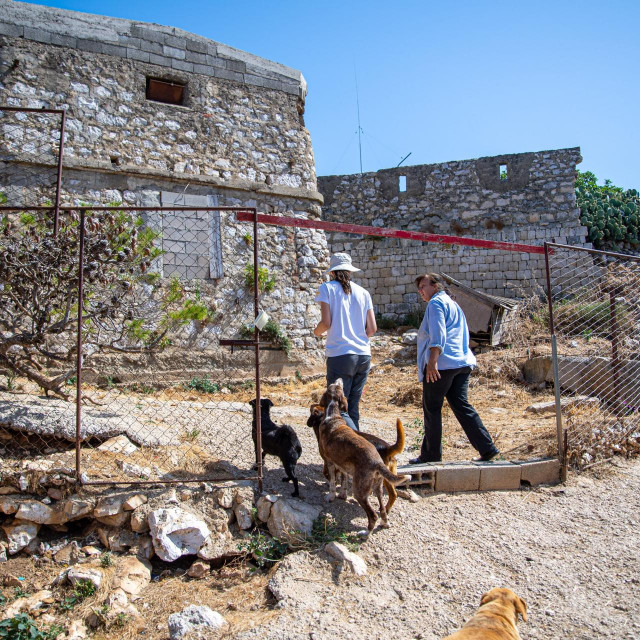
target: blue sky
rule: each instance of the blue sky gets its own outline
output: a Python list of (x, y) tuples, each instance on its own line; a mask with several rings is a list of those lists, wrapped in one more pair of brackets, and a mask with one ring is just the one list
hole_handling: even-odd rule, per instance
[(640, 189), (640, 130), (638, 119), (640, 100), (640, 3), (636, 0), (560, 0), (531, 2), (494, 0), (397, 0), (393, 5), (387, 0), (323, 0), (319, 3), (300, 0), (207, 0), (128, 0), (53, 0), (40, 4), (178, 27), (301, 70), (309, 85), (305, 118), (312, 137), (318, 176), (360, 172), (356, 78), (358, 87), (363, 172), (394, 167), (409, 153), (403, 165), (423, 164), (510, 153), (581, 146), (583, 159), (579, 169), (593, 171), (601, 183), (606, 177), (619, 187)]

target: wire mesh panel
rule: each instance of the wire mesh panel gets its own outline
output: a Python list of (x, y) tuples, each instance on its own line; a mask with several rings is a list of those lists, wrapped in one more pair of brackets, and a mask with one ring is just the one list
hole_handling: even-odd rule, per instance
[[(97, 323), (101, 338), (101, 350), (86, 361), (82, 396), (93, 399), (99, 406), (84, 405), (82, 467), (89, 481), (190, 480), (225, 478), (250, 470), (255, 458), (251, 436), (251, 408), (248, 403), (255, 392), (255, 351), (234, 349), (219, 344), (221, 339), (240, 338), (254, 320), (254, 296), (242, 265), (228, 264), (224, 279), (210, 270), (218, 264), (219, 236), (227, 222), (227, 216), (214, 210), (174, 211), (142, 211), (139, 221), (149, 244), (146, 269), (136, 283), (130, 277), (130, 298), (118, 309), (115, 319), (109, 316)], [(91, 418), (100, 414), (110, 415), (111, 430), (90, 438)], [(85, 312), (92, 314), (91, 299), (85, 296)], [(85, 353), (89, 353), (93, 336), (86, 335)]]
[[(249, 400), (255, 395), (255, 351), (220, 345), (220, 341), (250, 335), (254, 314), (253, 278), (242, 260), (231, 260), (222, 279), (210, 271), (219, 261), (220, 238), (210, 235), (224, 233), (230, 214), (212, 210), (144, 211), (97, 209), (93, 211), (63, 211), (54, 237), (50, 212), (24, 210), (6, 213), (2, 220), (0, 280), (0, 368), (6, 382), (0, 389), (0, 433), (4, 470), (57, 468), (90, 482), (183, 481), (233, 477), (251, 470), (255, 460)], [(237, 244), (252, 259), (254, 254), (244, 239)], [(78, 334), (80, 296), (82, 331)], [(79, 368), (78, 349), (83, 357)]]
[(14, 212), (5, 212), (0, 219), (0, 374), (0, 457), (3, 472), (24, 469), (38, 471), (60, 469), (73, 475), (74, 465), (73, 450), (75, 435), (75, 406), (72, 400), (75, 380), (74, 343), (76, 323), (78, 266), (78, 219), (70, 214), (60, 215), (61, 229), (57, 239), (53, 239), (53, 212), (25, 210)]
[(60, 152), (60, 138), (62, 126), (62, 112), (31, 109), (19, 110), (0, 106), (0, 189), (8, 205), (17, 206), (35, 206), (55, 203), (58, 180), (58, 168)]
[(557, 347), (557, 362), (563, 424), (567, 431), (567, 457), (570, 464), (581, 467), (614, 454), (627, 454), (637, 449), (640, 432), (640, 259), (620, 254), (581, 250), (559, 245), (549, 245), (549, 267), (552, 307), (551, 312)]

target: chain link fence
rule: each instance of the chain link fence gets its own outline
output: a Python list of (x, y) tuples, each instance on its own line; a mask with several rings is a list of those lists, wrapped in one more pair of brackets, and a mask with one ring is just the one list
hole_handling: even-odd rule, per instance
[[(255, 396), (255, 347), (243, 343), (252, 333), (255, 309), (252, 226), (235, 222), (233, 211), (217, 209), (122, 209), (97, 207), (93, 210), (61, 210), (57, 233), (53, 234), (52, 211), (22, 209), (2, 213), (0, 284), (0, 368), (5, 377), (0, 389), (0, 443), (3, 470), (63, 471), (88, 483), (202, 481), (251, 475), (256, 456), (251, 434), (251, 401)], [(241, 239), (238, 250), (248, 255), (222, 267), (219, 237), (230, 228)], [(277, 345), (266, 344), (262, 347), (280, 350)]]
[(640, 258), (634, 256), (549, 244), (547, 253), (548, 269), (550, 326), (555, 344), (554, 364), (557, 393), (558, 414), (566, 431), (565, 460), (572, 467), (586, 467), (616, 454), (629, 455), (640, 451)]

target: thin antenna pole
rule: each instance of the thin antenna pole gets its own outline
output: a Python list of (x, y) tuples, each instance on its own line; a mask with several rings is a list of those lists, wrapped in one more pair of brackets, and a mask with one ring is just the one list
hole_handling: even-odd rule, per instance
[(363, 172), (362, 167), (362, 157), (361, 138), (361, 134), (362, 130), (360, 124), (359, 96), (358, 87), (357, 75), (357, 71), (355, 67), (354, 68), (355, 81), (356, 91), (357, 109), (358, 131), (359, 156), (360, 166), (360, 174), (364, 173)]

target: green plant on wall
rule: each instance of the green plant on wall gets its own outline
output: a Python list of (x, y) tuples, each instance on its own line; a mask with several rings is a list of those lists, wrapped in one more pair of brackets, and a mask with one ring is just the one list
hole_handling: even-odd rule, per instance
[[(271, 276), (267, 267), (258, 267), (258, 288), (260, 293), (267, 293), (273, 290), (275, 286), (275, 278)], [(245, 284), (250, 291), (254, 291), (255, 277), (254, 264), (247, 264), (244, 269), (245, 277)]]
[(640, 218), (640, 195), (636, 189), (624, 190), (613, 185), (610, 180), (606, 180), (603, 186), (598, 185), (596, 176), (591, 172), (578, 172), (576, 183), (576, 193), (577, 203), (580, 209), (582, 224), (588, 228), (588, 238), (595, 248), (619, 250), (621, 245), (626, 243), (636, 250), (640, 245), (640, 236), (639, 232)]
[[(266, 324), (264, 328), (260, 331), (260, 335), (265, 337), (274, 344), (280, 347), (288, 357), (290, 354), (292, 347), (292, 343), (288, 336), (284, 333), (279, 325), (271, 318)], [(254, 329), (253, 325), (246, 325), (241, 328), (240, 333), (243, 338), (252, 338), (254, 335)]]

